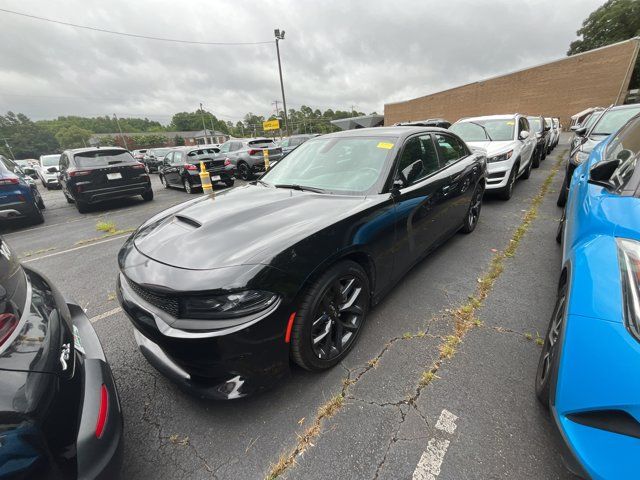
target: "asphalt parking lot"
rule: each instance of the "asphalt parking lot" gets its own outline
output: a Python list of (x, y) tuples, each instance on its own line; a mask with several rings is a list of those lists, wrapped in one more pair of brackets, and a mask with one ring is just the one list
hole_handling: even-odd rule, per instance
[[(566, 155), (566, 137), (527, 181), (519, 181), (509, 202), (486, 196), (478, 228), (472, 235), (457, 235), (413, 269), (382, 303), (372, 310), (356, 347), (340, 365), (320, 375), (294, 369), (288, 379), (265, 394), (234, 402), (206, 402), (184, 394), (147, 364), (135, 345), (131, 327), (115, 300), (116, 254), (130, 231), (155, 213), (191, 197), (183, 191), (163, 189), (154, 174), (155, 199), (149, 203), (136, 199), (113, 202), (82, 216), (58, 191), (41, 189), (47, 207), (44, 224), (36, 227), (16, 226), (2, 232), (4, 237), (28, 265), (44, 273), (64, 292), (84, 306), (100, 338), (116, 379), (125, 417), (125, 456), (123, 477), (128, 479), (221, 478), (259, 479), (278, 474), (285, 478), (416, 478), (420, 479), (531, 478), (567, 478), (549, 419), (535, 399), (533, 383), (540, 348), (537, 339), (543, 336), (553, 307), (561, 253), (554, 239), (559, 211), (554, 200), (561, 182), (560, 157)], [(457, 312), (486, 284), (487, 272), (493, 273), (481, 305), (475, 305), (464, 329), (459, 329)], [(115, 232), (106, 234), (95, 229), (99, 222), (113, 222)]]

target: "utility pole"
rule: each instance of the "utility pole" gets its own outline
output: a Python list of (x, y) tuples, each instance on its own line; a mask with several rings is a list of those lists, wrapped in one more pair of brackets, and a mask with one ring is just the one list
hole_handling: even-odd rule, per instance
[(9, 144), (7, 139), (5, 138), (3, 138), (5, 145), (9, 151), (12, 158), (15, 162), (15, 157)]
[(282, 127), (280, 124), (280, 114), (278, 106), (279, 101), (277, 100), (273, 100), (275, 101), (271, 103), (274, 104), (275, 104), (276, 116), (278, 118), (279, 122), (279, 132), (280, 140), (282, 140)]
[(200, 108), (202, 123), (203, 127), (203, 131), (205, 139), (205, 143), (207, 143), (207, 130), (205, 124), (204, 114), (203, 107), (202, 103), (200, 103)]
[(124, 136), (121, 128), (119, 122), (117, 115), (114, 113), (113, 115), (115, 119), (121, 136), (124, 146), (126, 150), (129, 150), (128, 147), (126, 140)]
[(354, 115), (355, 111), (355, 107), (357, 106), (353, 105), (351, 107), (351, 115), (352, 117), (356, 115)]
[(288, 123), (286, 101), (283, 80), (281, 62), (279, 48), (279, 41), (284, 40), (285, 36), (285, 31), (283, 30), (275, 29), (274, 32), (276, 45), (278, 65), (282, 97), (284, 117), (285, 127), (288, 136), (290, 136), (290, 131)]

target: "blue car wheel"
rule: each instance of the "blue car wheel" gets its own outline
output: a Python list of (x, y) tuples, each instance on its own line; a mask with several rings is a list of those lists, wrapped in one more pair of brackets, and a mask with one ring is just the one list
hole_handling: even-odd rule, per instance
[(565, 318), (567, 293), (566, 283), (560, 288), (554, 309), (544, 341), (537, 370), (535, 385), (537, 397), (543, 406), (548, 409), (550, 407), (551, 393), (551, 387), (554, 376), (554, 372), (557, 368), (559, 356), (561, 335)]

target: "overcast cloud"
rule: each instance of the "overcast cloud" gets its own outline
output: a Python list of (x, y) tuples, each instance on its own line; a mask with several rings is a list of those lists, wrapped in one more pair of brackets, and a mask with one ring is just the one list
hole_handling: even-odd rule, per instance
[[(145, 35), (211, 42), (247, 42), (272, 40), (274, 27), (287, 31), (281, 49), (288, 108), (298, 108), (303, 104), (316, 108), (351, 109), (382, 113), (384, 103), (407, 99), (563, 57), (582, 20), (604, 0), (558, 0), (352, 1), (341, 0), (299, 1), (191, 0), (187, 1), (113, 0), (107, 2), (91, 0), (54, 1), (0, 0), (0, 7), (68, 22)], [(167, 123), (174, 112), (195, 110), (200, 102), (221, 119), (237, 121), (247, 112), (268, 116), (273, 110), (272, 101), (280, 98), (275, 45), (213, 46), (185, 45), (122, 37), (29, 19), (0, 12), (0, 110), (22, 112), (34, 119), (53, 118), (61, 114), (141, 116)]]

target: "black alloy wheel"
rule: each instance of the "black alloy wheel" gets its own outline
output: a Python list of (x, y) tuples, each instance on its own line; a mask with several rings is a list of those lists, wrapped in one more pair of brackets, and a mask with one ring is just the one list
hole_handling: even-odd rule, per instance
[(247, 181), (250, 179), (251, 175), (250, 169), (247, 163), (243, 162), (239, 162), (238, 165), (238, 174), (241, 179)]
[(193, 187), (188, 179), (184, 179), (183, 182), (184, 188), (187, 194), (191, 194), (195, 193)]
[(34, 189), (33, 192), (35, 200), (37, 205), (40, 210), (44, 210), (46, 207), (44, 202), (40, 193), (37, 189)]
[(165, 189), (168, 189), (170, 187), (164, 175), (160, 174), (159, 176), (161, 184), (163, 185)]
[(225, 180), (224, 184), (225, 182), (226, 187), (230, 188), (231, 187), (234, 185), (234, 179), (227, 179), (229, 180)]
[(294, 361), (306, 370), (319, 371), (332, 367), (345, 357), (354, 344), (365, 321), (369, 305), (369, 287), (368, 277), (359, 264), (352, 261), (342, 261), (331, 268), (307, 290), (296, 316), (293, 327), (291, 341), (291, 353)]
[(482, 203), (483, 196), (484, 192), (484, 187), (479, 185), (473, 195), (471, 203), (468, 210), (467, 215), (464, 221), (461, 231), (466, 234), (470, 233), (474, 231), (477, 225), (480, 214)]
[(543, 344), (536, 375), (535, 386), (537, 398), (545, 408), (549, 408), (551, 397), (551, 384), (553, 377), (554, 370), (557, 366), (559, 359), (560, 338), (565, 318), (565, 311), (567, 291), (566, 285), (563, 285), (560, 289), (556, 303)]
[(533, 153), (531, 161), (533, 165), (533, 168), (539, 168), (540, 164), (540, 154), (538, 149), (536, 148)]
[(31, 216), (32, 223), (35, 224), (40, 224), (44, 222), (44, 217), (42, 211), (39, 207), (36, 200), (34, 198), (33, 207), (33, 212)]
[(511, 171), (507, 183), (500, 193), (500, 197), (504, 200), (508, 200), (512, 197), (513, 191), (517, 176), (517, 172), (519, 168), (519, 164), (515, 164)]

